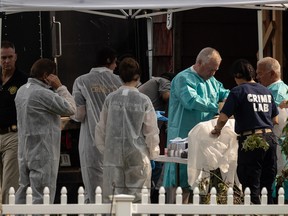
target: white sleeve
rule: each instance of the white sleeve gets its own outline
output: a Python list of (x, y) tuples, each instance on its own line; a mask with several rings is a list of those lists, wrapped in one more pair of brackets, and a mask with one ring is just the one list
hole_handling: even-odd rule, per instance
[(160, 153), (159, 142), (160, 142), (159, 135), (159, 129), (158, 129), (156, 113), (152, 105), (152, 103), (150, 103), (150, 109), (145, 113), (144, 120), (143, 133), (145, 138), (145, 142), (149, 149), (150, 155), (150, 159), (152, 160), (158, 157)]
[(104, 153), (105, 145), (105, 134), (107, 118), (107, 114), (106, 110), (103, 105), (103, 108), (101, 112), (100, 113), (100, 117), (99, 121), (96, 125), (95, 130), (95, 144), (97, 148), (102, 154)]
[(57, 94), (65, 99), (68, 103), (69, 104), (70, 104), (71, 109), (74, 110), (74, 114), (76, 111), (76, 104), (73, 96), (71, 95), (66, 86), (63, 85), (59, 87), (56, 91)]
[(86, 114), (86, 105), (81, 105), (83, 106), (77, 106), (76, 109), (75, 115), (71, 116), (70, 118), (78, 122), (83, 122), (85, 118)]

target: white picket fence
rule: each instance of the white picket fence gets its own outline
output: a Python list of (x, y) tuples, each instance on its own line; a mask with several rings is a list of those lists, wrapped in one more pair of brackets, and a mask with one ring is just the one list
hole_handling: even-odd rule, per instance
[(132, 203), (134, 196), (128, 195), (114, 195), (112, 204), (102, 203), (102, 193), (101, 188), (97, 187), (95, 195), (96, 204), (84, 204), (84, 190), (82, 186), (78, 190), (78, 204), (67, 204), (67, 191), (64, 186), (61, 190), (61, 200), (60, 204), (49, 204), (49, 188), (44, 188), (44, 204), (32, 204), (32, 192), (31, 187), (27, 189), (26, 204), (15, 204), (15, 193), (13, 188), (10, 189), (9, 196), (9, 204), (3, 204), (0, 208), (1, 212), (0, 213), (9, 216), (17, 214), (26, 214), (30, 215), (35, 214), (52, 215), (64, 215), (71, 214), (76, 215), (93, 214), (97, 216), (104, 214), (120, 216), (131, 216), (134, 214), (142, 214), (142, 216), (147, 216), (150, 214), (159, 214), (159, 216), (170, 215), (174, 215), (178, 216), (185, 215), (283, 215), (288, 214), (288, 205), (284, 204), (284, 191), (281, 187), (278, 192), (278, 205), (267, 205), (267, 191), (264, 187), (262, 190), (261, 205), (250, 205), (250, 190), (246, 189), (244, 194), (244, 200), (243, 204), (233, 204), (234, 196), (233, 188), (229, 188), (227, 192), (227, 204), (217, 204), (217, 192), (215, 188), (212, 188), (210, 192), (210, 204), (200, 204), (200, 196), (198, 188), (193, 189), (193, 204), (182, 204), (182, 190), (179, 186), (176, 191), (176, 204), (169, 204), (165, 203), (165, 190), (162, 186), (159, 191), (159, 203), (149, 203), (150, 194), (146, 188), (142, 189), (142, 203)]

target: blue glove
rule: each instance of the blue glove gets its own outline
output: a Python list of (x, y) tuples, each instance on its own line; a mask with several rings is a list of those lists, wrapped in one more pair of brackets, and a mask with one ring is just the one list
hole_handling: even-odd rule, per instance
[(155, 166), (155, 161), (154, 160), (150, 160), (152, 170), (154, 170), (156, 165)]
[(165, 111), (156, 111), (157, 120), (162, 121), (168, 121), (168, 118), (162, 115), (165, 114)]

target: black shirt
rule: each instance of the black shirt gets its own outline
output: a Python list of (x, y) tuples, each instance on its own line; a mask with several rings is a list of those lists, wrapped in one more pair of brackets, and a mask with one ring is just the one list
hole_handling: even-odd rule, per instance
[(28, 76), (22, 72), (17, 69), (16, 69), (14, 73), (10, 79), (3, 85), (2, 86), (2, 81), (0, 78), (0, 128), (6, 128), (12, 125), (17, 125), (16, 109), (14, 100), (18, 89), (21, 86), (27, 82)]
[(234, 115), (235, 121), (235, 132), (239, 134), (240, 132), (256, 129), (268, 128), (273, 129), (273, 123), (272, 119), (279, 114), (273, 97), (271, 93), (267, 88), (262, 85), (258, 83), (246, 83), (235, 87), (231, 90), (229, 95), (221, 111), (229, 117)]

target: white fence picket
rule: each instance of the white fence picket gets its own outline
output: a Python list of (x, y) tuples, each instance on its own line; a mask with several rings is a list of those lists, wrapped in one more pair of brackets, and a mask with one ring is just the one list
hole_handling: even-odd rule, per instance
[(15, 192), (12, 187), (9, 191), (9, 204), (3, 204), (0, 213), (6, 215), (10, 215), (23, 214), (27, 215), (38, 214), (48, 215), (55, 214), (60, 215), (75, 214), (79, 215), (92, 214), (99, 216), (106, 214), (110, 214), (118, 216), (131, 216), (134, 214), (140, 214), (144, 216), (151, 214), (157, 214), (161, 216), (169, 214), (180, 216), (183, 215), (235, 215), (284, 215), (288, 213), (288, 205), (284, 203), (284, 189), (280, 188), (278, 192), (278, 204), (267, 205), (267, 191), (264, 187), (261, 192), (261, 205), (250, 205), (250, 191), (248, 187), (244, 193), (244, 204), (234, 204), (234, 192), (232, 188), (229, 188), (227, 192), (227, 204), (217, 204), (217, 192), (215, 188), (212, 188), (210, 192), (210, 204), (200, 204), (200, 198), (199, 189), (195, 188), (193, 191), (193, 203), (189, 204), (182, 204), (182, 190), (179, 186), (176, 191), (176, 203), (174, 204), (165, 203), (165, 190), (162, 186), (159, 191), (159, 204), (152, 203), (154, 204), (149, 203), (149, 191), (147, 188), (143, 188), (142, 193), (142, 203), (133, 203), (134, 196), (128, 195), (115, 195), (113, 198), (113, 203), (102, 203), (102, 190), (98, 187), (95, 192), (95, 198), (96, 202), (93, 204), (85, 204), (84, 199), (84, 190), (81, 186), (78, 191), (78, 204), (67, 204), (67, 191), (64, 186), (61, 190), (61, 204), (49, 204), (49, 188), (44, 189), (44, 204), (32, 204), (32, 192), (31, 188), (27, 188), (26, 200), (26, 204), (15, 204)]

